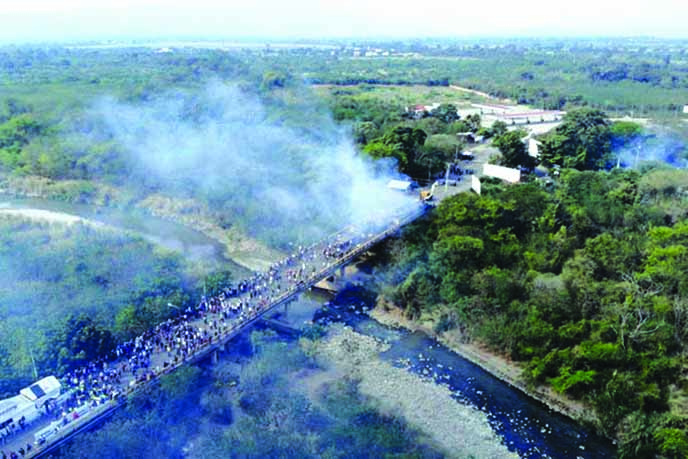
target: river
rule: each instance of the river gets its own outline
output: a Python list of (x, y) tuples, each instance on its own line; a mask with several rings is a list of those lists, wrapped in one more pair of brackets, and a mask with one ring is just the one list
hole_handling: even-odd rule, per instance
[(46, 211), (69, 217), (78, 217), (87, 221), (95, 222), (114, 228), (130, 232), (145, 239), (150, 242), (178, 253), (188, 260), (195, 261), (205, 260), (214, 262), (222, 265), (224, 269), (231, 271), (238, 278), (242, 278), (249, 274), (247, 270), (225, 256), (225, 248), (223, 244), (187, 226), (150, 215), (140, 210), (134, 209), (123, 209), (107, 207), (95, 207), (91, 205), (71, 203), (38, 198), (10, 198), (0, 196), (0, 210), (7, 209), (15, 211)]
[[(295, 324), (303, 318), (303, 304), (312, 303), (315, 298), (325, 302), (325, 306), (318, 309), (314, 316), (314, 321), (325, 325), (336, 322), (343, 322), (359, 333), (383, 339), (391, 345), (390, 349), (380, 355), (381, 359), (403, 368), (423, 378), (448, 387), (452, 392), (456, 402), (474, 407), (484, 413), (490, 425), (510, 451), (516, 452), (521, 458), (573, 458), (596, 459), (616, 457), (616, 447), (607, 439), (596, 434), (566, 417), (559, 414), (491, 375), (425, 334), (389, 328), (368, 317), (367, 312), (374, 307), (373, 296), (364, 294), (359, 288), (347, 288), (333, 299), (318, 293), (307, 302), (296, 302), (293, 314), (298, 319), (289, 319)], [(481, 455), (476, 451), (476, 458)]]
[[(390, 344), (390, 349), (380, 354), (381, 359), (425, 379), (449, 388), (456, 403), (476, 408), (476, 416), (484, 416), (491, 427), (508, 449), (523, 458), (611, 458), (616, 456), (614, 445), (567, 418), (556, 413), (491, 375), (424, 334), (391, 329), (369, 318), (367, 313), (374, 305), (374, 297), (356, 288), (347, 288), (334, 298), (327, 294), (311, 292), (290, 305), (288, 313), (280, 319), (298, 328), (311, 321), (325, 325), (338, 322), (351, 326), (356, 332), (381, 339)], [(223, 245), (199, 232), (182, 225), (134, 211), (104, 208), (39, 199), (10, 199), (0, 198), (0, 209), (27, 210), (36, 209), (74, 216), (132, 232), (154, 243), (178, 252), (189, 259), (210, 258), (238, 272), (246, 271), (226, 258)], [(284, 338), (292, 345), (297, 345), (293, 339)], [(476, 457), (480, 457), (480, 451), (475, 451)]]

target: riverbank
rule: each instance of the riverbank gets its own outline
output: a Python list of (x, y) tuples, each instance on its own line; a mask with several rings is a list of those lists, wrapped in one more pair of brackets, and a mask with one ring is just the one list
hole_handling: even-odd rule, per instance
[(147, 197), (135, 205), (157, 217), (164, 218), (191, 227), (211, 238), (216, 240), (225, 246), (225, 254), (227, 258), (252, 271), (264, 271), (285, 255), (252, 238), (246, 236), (234, 224), (225, 229), (216, 220), (206, 205), (192, 199), (179, 199), (159, 194), (155, 194)]
[(374, 401), (381, 412), (403, 417), (411, 426), (422, 432), (446, 453), (448, 457), (457, 458), (474, 457), (479, 450), (481, 457), (513, 459), (519, 457), (516, 453), (510, 452), (490, 426), (484, 413), (472, 407), (454, 402), (449, 387), (423, 379), (403, 368), (399, 368), (381, 360), (379, 354), (389, 349), (389, 345), (373, 337), (358, 333), (346, 326), (336, 326), (331, 329), (326, 338), (316, 344), (315, 355), (318, 362), (325, 368), (336, 368), (337, 372), (359, 381), (359, 392)]
[(434, 338), (459, 355), (506, 383), (518, 389), (530, 397), (544, 404), (551, 409), (576, 421), (590, 425), (596, 425), (597, 421), (592, 409), (582, 403), (559, 394), (547, 387), (541, 386), (533, 388), (527, 384), (523, 374), (523, 369), (516, 363), (503, 356), (494, 353), (478, 343), (465, 341), (459, 333), (451, 330), (447, 332), (438, 333), (430, 326), (405, 318), (401, 309), (381, 298), (371, 312), (370, 316), (379, 322), (390, 327), (422, 332)]
[(20, 209), (0, 208), (0, 217), (6, 216), (10, 217), (27, 219), (32, 221), (52, 223), (67, 225), (81, 224), (91, 226), (98, 228), (105, 228), (108, 226), (103, 223), (85, 219), (74, 215), (39, 209)]
[(130, 207), (159, 218), (190, 227), (223, 245), (226, 257), (250, 271), (261, 271), (266, 269), (276, 261), (283, 257), (281, 253), (256, 240), (245, 235), (234, 225), (226, 228), (219, 224), (206, 205), (192, 199), (178, 199), (160, 194), (153, 194), (142, 198), (136, 196), (127, 190), (96, 182), (79, 180), (56, 181), (42, 177), (32, 176), (17, 177), (7, 176), (0, 176), (0, 195), (23, 198), (38, 198), (103, 207), (126, 208)]

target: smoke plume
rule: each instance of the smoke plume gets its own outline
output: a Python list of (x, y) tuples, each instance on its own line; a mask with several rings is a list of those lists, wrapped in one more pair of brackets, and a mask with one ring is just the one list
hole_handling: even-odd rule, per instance
[(614, 162), (622, 167), (637, 169), (647, 164), (654, 163), (654, 164), (661, 163), (677, 168), (684, 168), (688, 167), (688, 152), (683, 141), (676, 136), (669, 133), (660, 132), (655, 134), (640, 136), (628, 144), (618, 149), (614, 152)]
[(233, 224), (239, 225), (249, 234), (280, 246), (297, 241), (311, 241), (351, 223), (359, 223), (376, 217), (383, 218), (403, 207), (416, 205), (414, 199), (387, 188), (386, 184), (396, 173), (392, 163), (375, 163), (357, 153), (347, 132), (321, 110), (303, 110), (303, 104), (292, 104), (281, 99), (268, 102), (235, 86), (215, 82), (208, 85), (200, 94), (170, 93), (149, 102), (133, 105), (110, 99), (100, 101), (96, 108), (117, 143), (123, 146), (135, 171), (134, 176), (151, 187), (162, 187), (163, 192), (178, 193), (182, 190), (207, 201)]

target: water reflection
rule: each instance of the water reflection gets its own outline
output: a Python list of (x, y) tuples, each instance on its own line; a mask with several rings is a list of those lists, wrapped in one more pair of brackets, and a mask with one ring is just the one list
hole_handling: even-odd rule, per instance
[(522, 458), (580, 458), (591, 459), (616, 457), (616, 450), (610, 441), (591, 432), (567, 418), (551, 410), (544, 405), (526, 396), (520, 391), (501, 381), (424, 334), (391, 329), (369, 318), (367, 314), (373, 304), (369, 294), (359, 288), (348, 288), (315, 313), (314, 320), (323, 325), (335, 322), (342, 322), (352, 326), (356, 331), (388, 341), (392, 346), (381, 358), (449, 388), (457, 402), (472, 406), (484, 412), (493, 428), (503, 440), (510, 450), (517, 452)]

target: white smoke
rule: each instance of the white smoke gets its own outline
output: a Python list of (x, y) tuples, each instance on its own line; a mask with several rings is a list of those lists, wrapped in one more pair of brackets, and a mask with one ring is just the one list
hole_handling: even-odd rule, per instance
[(210, 201), (235, 224), (239, 224), (250, 234), (263, 237), (278, 245), (293, 241), (311, 241), (351, 223), (359, 223), (378, 215), (417, 205), (415, 199), (386, 188), (387, 181), (397, 174), (392, 163), (375, 163), (358, 154), (347, 132), (334, 124), (330, 117), (317, 110), (304, 111), (299, 127), (289, 127), (295, 115), (283, 113), (294, 109), (287, 104), (267, 103), (235, 86), (215, 82), (210, 84), (199, 94), (170, 93), (153, 101), (135, 105), (123, 103), (112, 99), (101, 100), (96, 107), (97, 114), (103, 118), (115, 141), (124, 147), (139, 180), (162, 185), (165, 191), (179, 190), (179, 186)]
[(614, 164), (623, 167), (637, 169), (648, 163), (663, 163), (670, 166), (678, 168), (688, 168), (688, 153), (683, 142), (675, 136), (665, 133), (659, 133), (651, 135), (639, 137), (623, 147), (616, 150), (613, 155)]

